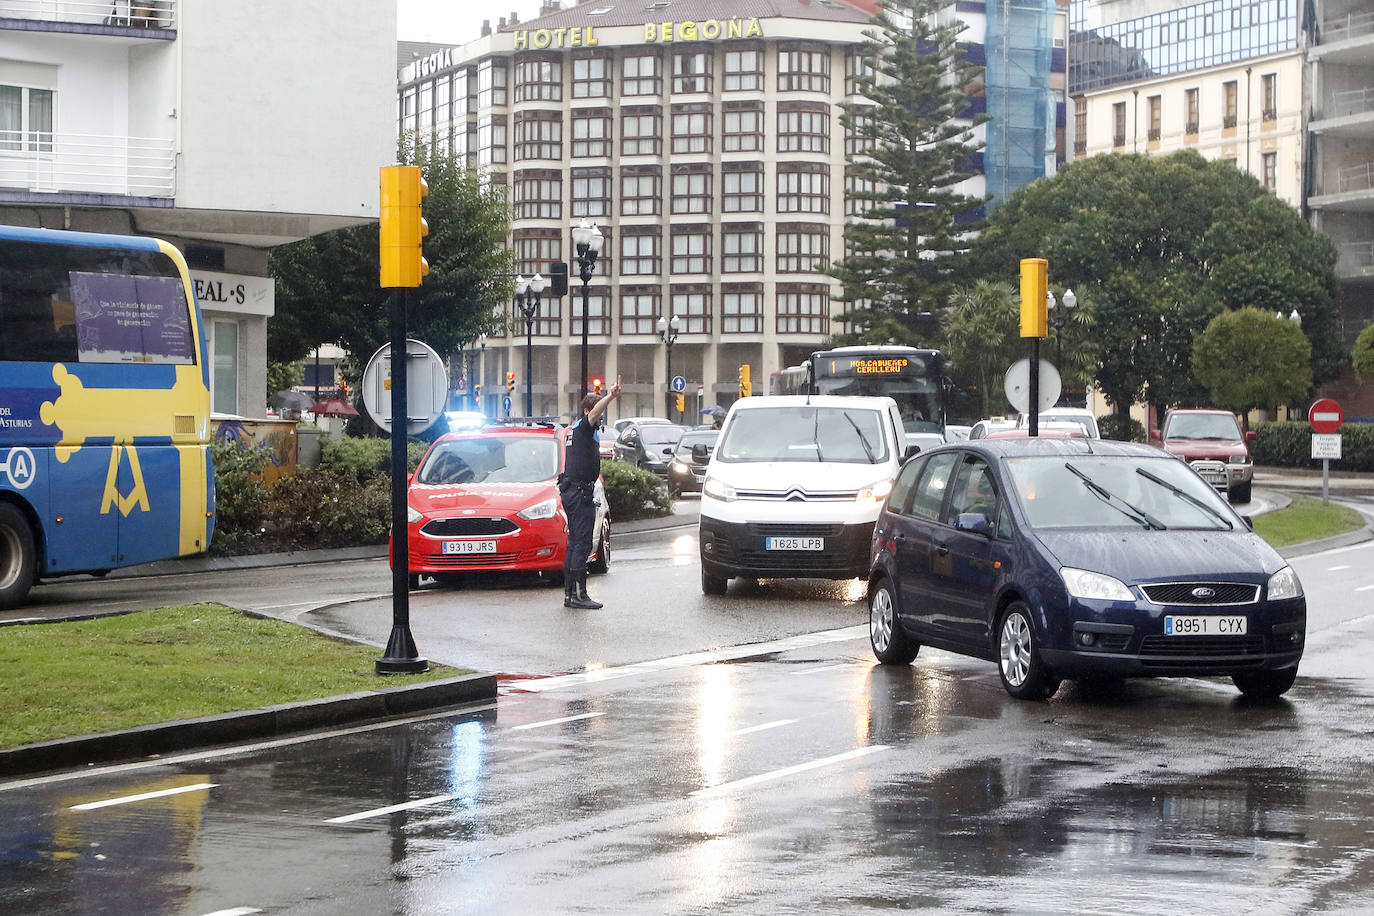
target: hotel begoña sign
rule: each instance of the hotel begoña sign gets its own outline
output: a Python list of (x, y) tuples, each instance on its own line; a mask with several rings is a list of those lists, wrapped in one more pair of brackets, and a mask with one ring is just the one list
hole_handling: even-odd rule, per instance
[[(757, 17), (717, 20), (645, 23), (643, 41), (647, 43), (669, 43), (677, 41), (706, 41), (755, 38), (764, 34)], [(512, 32), (514, 50), (561, 48), (598, 46), (600, 42), (593, 26), (575, 26), (549, 29), (519, 30)]]

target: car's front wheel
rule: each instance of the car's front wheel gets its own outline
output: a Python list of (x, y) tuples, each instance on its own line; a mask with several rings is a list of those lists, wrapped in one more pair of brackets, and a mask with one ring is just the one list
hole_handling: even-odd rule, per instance
[(1017, 601), (1008, 606), (999, 626), (999, 674), (1004, 687), (1011, 696), (1020, 699), (1045, 699), (1056, 691), (1060, 683), (1041, 658), (1028, 606), (1023, 602)]
[(609, 517), (603, 521), (599, 535), (595, 559), (590, 561), (587, 568), (591, 572), (599, 574), (607, 573), (609, 568), (609, 546), (610, 526)]
[(1252, 482), (1247, 483), (1234, 486), (1228, 491), (1228, 498), (1231, 503), (1235, 504), (1250, 503), (1252, 495)]
[(1246, 698), (1260, 700), (1271, 700), (1280, 697), (1293, 686), (1297, 673), (1297, 666), (1290, 668), (1274, 670), (1239, 672), (1232, 676), (1233, 682)]
[(701, 586), (704, 594), (722, 596), (727, 593), (728, 583), (728, 578), (709, 572), (703, 562), (701, 574)]
[(870, 608), (870, 641), (875, 656), (882, 664), (901, 665), (910, 664), (919, 653), (920, 645), (908, 637), (897, 618), (895, 598), (890, 580), (883, 579), (873, 585), (870, 590), (869, 602)]

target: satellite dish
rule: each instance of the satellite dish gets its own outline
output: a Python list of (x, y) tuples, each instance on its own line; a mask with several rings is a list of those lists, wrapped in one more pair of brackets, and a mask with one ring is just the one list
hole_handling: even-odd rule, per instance
[[(1004, 384), (1004, 391), (1009, 402), (1021, 413), (1030, 413), (1030, 360), (1025, 358), (1014, 363), (1006, 373)], [(1049, 361), (1042, 359), (1039, 362), (1039, 384), (1037, 413), (1047, 410), (1057, 402), (1062, 391), (1060, 373)]]

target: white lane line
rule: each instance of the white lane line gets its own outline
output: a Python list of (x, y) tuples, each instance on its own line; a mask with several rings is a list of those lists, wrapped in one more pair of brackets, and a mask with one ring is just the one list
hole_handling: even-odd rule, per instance
[(819, 768), (836, 764), (889, 749), (887, 745), (873, 745), (796, 765), (693, 791), (689, 795), (696, 796), (720, 794)]
[(849, 663), (843, 663), (798, 670), (788, 673), (793, 676), (806, 676), (818, 673), (846, 669), (853, 666)]
[(447, 794), (420, 799), (405, 803), (370, 810), (353, 814), (327, 819), (324, 823), (338, 824), (347, 823), (380, 816), (400, 811), (435, 805), (458, 798), (458, 794)]
[(759, 643), (749, 644), (695, 653), (575, 674), (522, 681), (518, 685), (512, 685), (510, 691), (512, 695), (528, 692), (538, 693), (643, 674), (657, 673), (676, 669), (812, 647), (830, 643), (869, 638), (869, 631), (866, 624)]
[(190, 785), (174, 788), (114, 798), (71, 806), (69, 810), (78, 811), (92, 810), (112, 806), (125, 804), (213, 788), (219, 784), (205, 783), (199, 783)]
[(1355, 588), (1355, 591), (1360, 592), (1366, 591), (1374, 589), (1374, 585), (1366, 585)]
[(234, 908), (215, 911), (211, 913), (203, 914), (203, 916), (249, 916), (253, 914), (264, 912), (260, 909), (251, 907), (237, 907)]
[(593, 718), (604, 715), (604, 712), (595, 712), (577, 715), (514, 726), (509, 730), (514, 731), (533, 729), (537, 728)]
[(1351, 568), (1351, 565), (1347, 564), (1344, 564), (1330, 567), (1328, 567), (1326, 571), (1330, 572), (1333, 571), (1338, 571), (1345, 570)]
[(738, 737), (778, 727), (794, 724), (800, 720), (792, 719), (784, 719), (782, 720), (777, 720), (753, 726), (741, 728), (727, 733), (725, 737)]

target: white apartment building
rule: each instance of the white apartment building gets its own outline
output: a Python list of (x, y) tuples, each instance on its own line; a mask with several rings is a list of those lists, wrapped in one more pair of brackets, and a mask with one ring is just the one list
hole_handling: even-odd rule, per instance
[(9, 224), (163, 237), (184, 250), (208, 326), (214, 411), (258, 418), (266, 413), (266, 323), (274, 308), (273, 285), (265, 270), (270, 247), (378, 217), (378, 167), (394, 162), (395, 3), (371, 0), (234, 0), (0, 0), (0, 219)]

